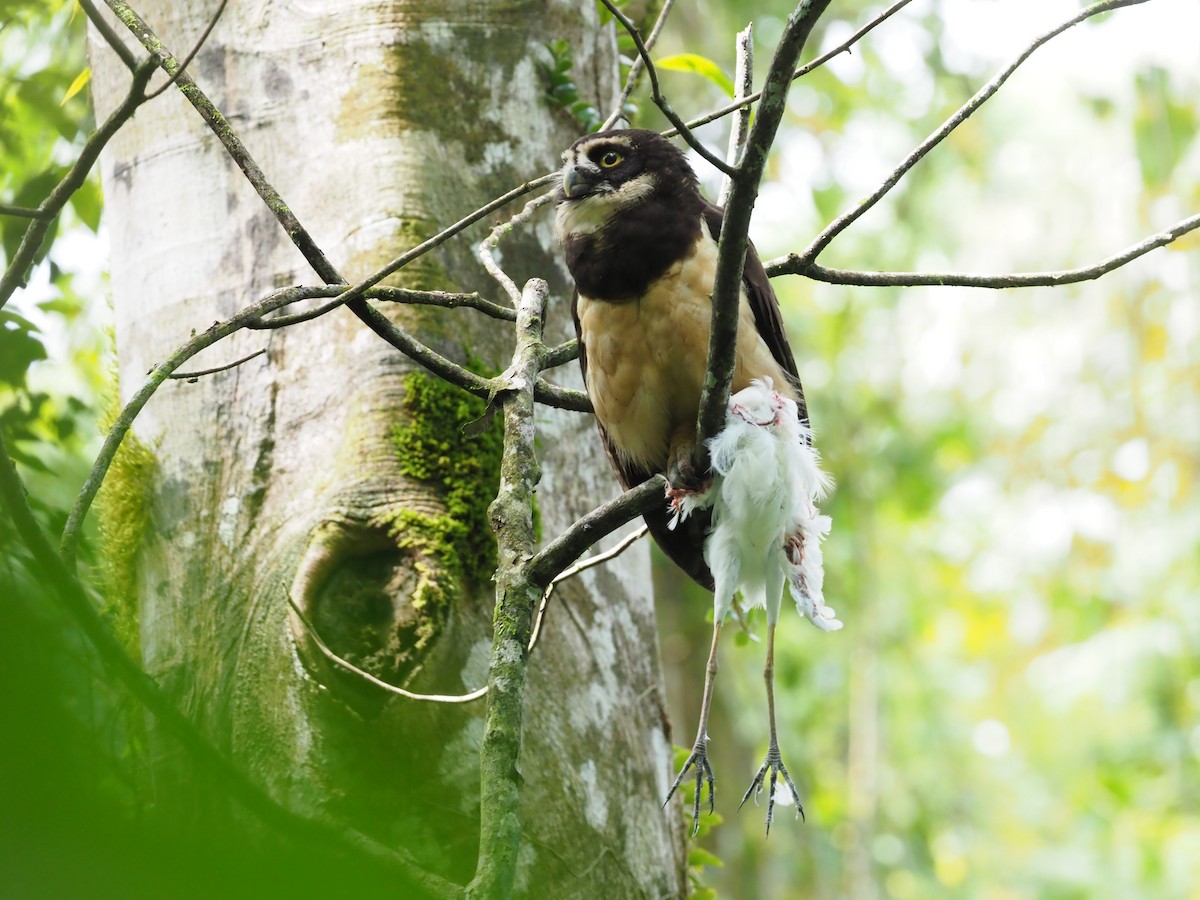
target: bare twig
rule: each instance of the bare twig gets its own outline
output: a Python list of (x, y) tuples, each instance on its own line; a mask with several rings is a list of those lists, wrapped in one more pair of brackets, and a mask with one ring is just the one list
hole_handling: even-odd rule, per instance
[(991, 80), (923, 142), (893, 171), (875, 191), (826, 227), (796, 258), (802, 264), (812, 263), (835, 237), (868, 211), (900, 181), (903, 176), (945, 138), (997, 92), (1008, 79), (1039, 47), (1070, 28), (1091, 17), (1114, 9), (1144, 3), (1148, 0), (1104, 0), (1087, 7), (1075, 15), (1037, 37), (1004, 69)]
[[(737, 98), (743, 98), (751, 93), (753, 86), (753, 23), (737, 34), (734, 84)], [(741, 158), (749, 132), (750, 114), (748, 106), (743, 106), (737, 110), (730, 133), (726, 156), (726, 160), (731, 167), (737, 166)], [(728, 199), (732, 186), (732, 179), (728, 176), (723, 176), (717, 204), (724, 207)]]
[(942, 273), (862, 272), (829, 268), (813, 263), (805, 264), (795, 254), (767, 265), (768, 275), (799, 274), (814, 280), (843, 285), (874, 286), (952, 286), (999, 289), (1070, 284), (1096, 279), (1153, 250), (1171, 243), (1186, 234), (1200, 228), (1200, 215), (1195, 215), (1179, 222), (1175, 225), (1091, 266), (1065, 270), (1037, 273), (990, 274)]
[(581, 518), (534, 556), (527, 568), (527, 576), (532, 583), (544, 589), (589, 547), (627, 522), (663, 504), (667, 481), (662, 475), (656, 475)]
[[(429, 305), (447, 308), (473, 308), (494, 318), (515, 322), (515, 310), (511, 307), (503, 306), (481, 298), (477, 292), (465, 293), (434, 291), (421, 291), (404, 288), (377, 286), (366, 291), (363, 296), (367, 299), (418, 305)], [(255, 330), (276, 329), (315, 319), (345, 304), (342, 296), (350, 290), (350, 285), (324, 285), (326, 286), (296, 287), (283, 289), (294, 293), (293, 302), (310, 299), (335, 298), (330, 302), (312, 309), (290, 315), (275, 316), (247, 326)]]
[(411, 692), (382, 680), (346, 660), (331, 650), (322, 638), (315, 626), (289, 593), (288, 598), (289, 606), (324, 657), (335, 665), (352, 674), (385, 691), (412, 700), (452, 704), (472, 702), (487, 695), (487, 685), (465, 695), (432, 695)]
[(91, 0), (78, 0), (79, 4), (93, 25), (130, 71), (134, 71), (138, 64), (137, 57), (133, 52), (123, 41), (117, 32)]
[[(598, 130), (605, 131), (613, 128), (623, 115), (625, 106), (634, 89), (645, 67), (643, 58), (640, 54), (633, 62), (621, 93), (611, 113)], [(674, 0), (665, 0), (654, 25), (650, 33), (645, 40), (645, 46), (648, 52), (654, 47), (670, 13), (674, 5)]]
[(498, 223), (478, 246), (477, 254), (486, 271), (507, 292), (515, 307), (520, 303), (522, 292), (496, 261), (493, 252), (502, 238), (518, 226), (527, 222), (539, 208), (555, 200), (556, 192), (551, 191), (526, 203), (522, 210), (506, 222)]
[(570, 566), (555, 577), (544, 591), (534, 624), (528, 650), (532, 653), (538, 642), (549, 601), (557, 585), (587, 569), (608, 561), (619, 556), (634, 543), (648, 533), (648, 527), (643, 524), (621, 540), (610, 550), (595, 554)]
[(652, 98), (663, 114), (674, 126), (678, 135), (682, 137), (689, 146), (719, 171), (728, 175), (732, 171), (726, 163), (707, 149), (675, 112), (661, 91), (656, 70), (649, 56), (648, 50), (636, 26), (617, 6), (613, 0), (600, 0), (604, 5), (630, 35), (644, 64), (651, 84)]
[(708, 375), (701, 399), (697, 422), (697, 439), (692, 462), (699, 473), (709, 469), (707, 442), (724, 426), (735, 362), (739, 300), (748, 241), (748, 230), (763, 171), (785, 109), (787, 95), (796, 61), (813, 28), (832, 0), (803, 0), (789, 17), (767, 74), (758, 111), (741, 161), (734, 171), (729, 202), (724, 213), (718, 247), (718, 259), (713, 291), (713, 309), (706, 370)]
[(207, 369), (188, 372), (175, 372), (168, 377), (172, 379), (194, 381), (201, 377), (226, 371), (237, 367), (268, 352), (264, 347), (230, 363), (220, 366)]
[[(796, 69), (792, 76), (793, 81), (820, 67), (835, 57), (847, 51), (864, 36), (895, 13), (912, 1), (910, 0), (899, 0), (856, 31), (845, 41), (808, 63)], [(738, 99), (727, 105), (687, 123), (688, 127), (693, 129), (721, 118), (746, 107), (760, 99), (762, 92), (757, 92)], [(667, 137), (676, 135), (675, 128), (662, 133)]]
[(178, 72), (161, 85), (147, 94), (147, 99), (152, 99), (158, 96), (178, 81), (179, 75), (185, 71), (191, 62), (202, 48), (225, 10), (228, 0), (221, 0), (217, 9), (208, 22), (206, 27), (190, 51), (179, 65)]

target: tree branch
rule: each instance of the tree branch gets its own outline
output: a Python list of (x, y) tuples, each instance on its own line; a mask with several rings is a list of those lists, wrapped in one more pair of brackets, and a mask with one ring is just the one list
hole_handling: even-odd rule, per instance
[(667, 481), (662, 475), (655, 475), (611, 501), (599, 507), (578, 520), (533, 557), (526, 570), (527, 578), (544, 591), (561, 572), (574, 562), (592, 545), (626, 523), (663, 504)]
[[(516, 315), (514, 308), (499, 305), (480, 297), (477, 292), (465, 293), (434, 291), (421, 291), (402, 288), (381, 286), (366, 290), (364, 298), (417, 305), (431, 305), (449, 309), (458, 308), (473, 308), (492, 317), (508, 321), (515, 321)], [(300, 286), (283, 289), (294, 293), (291, 303), (309, 299), (334, 298), (332, 302), (296, 314), (273, 317), (245, 327), (256, 330), (277, 329), (315, 319), (344, 305), (343, 295), (350, 290), (350, 285), (326, 285), (306, 287)]]
[[(640, 53), (632, 64), (622, 91), (611, 113), (598, 130), (603, 131), (611, 130), (622, 116), (625, 106), (635, 87), (645, 67), (645, 62)], [(675, 0), (665, 0), (654, 25), (649, 35), (645, 40), (645, 45), (647, 52), (655, 45), (670, 13), (674, 5)]]
[[(737, 99), (746, 98), (753, 90), (753, 24), (751, 23), (736, 38), (735, 72), (734, 81)], [(748, 138), (751, 117), (748, 106), (741, 106), (736, 112), (730, 132), (726, 155), (727, 163), (732, 167), (739, 164)], [(727, 203), (732, 186), (732, 179), (728, 176), (723, 176), (718, 196), (717, 205), (723, 207)]]
[(748, 240), (748, 230), (763, 171), (785, 109), (787, 94), (796, 61), (817, 21), (832, 0), (803, 0), (789, 17), (767, 74), (758, 111), (742, 160), (733, 173), (729, 203), (725, 211), (718, 248), (718, 259), (713, 291), (713, 311), (706, 369), (707, 379), (701, 398), (697, 424), (697, 441), (692, 462), (698, 472), (706, 472), (709, 467), (707, 441), (718, 433), (724, 424), (735, 365), (739, 302)]
[(619, 556), (634, 543), (648, 533), (648, 526), (643, 524), (622, 539), (612, 549), (579, 560), (554, 577), (543, 593), (534, 624), (529, 646), (530, 654), (536, 648), (541, 632), (541, 628), (551, 596), (559, 583), (601, 563), (606, 562)]
[(485, 900), (511, 896), (521, 835), (519, 804), (522, 777), (519, 773), (524, 694), (533, 617), (541, 596), (541, 589), (529, 580), (527, 563), (537, 545), (531, 509), (541, 469), (535, 453), (534, 386), (544, 358), (543, 325), (549, 286), (540, 279), (531, 279), (525, 286), (518, 304), (517, 341), (512, 363), (505, 375), (509, 388), (501, 398), (504, 420), (504, 435), (499, 492), (488, 511), (497, 540), (496, 601), (488, 679), (488, 702), (480, 760), (480, 835), (477, 871), (464, 896)]
[(210, 18), (205, 28), (191, 50), (179, 65), (177, 73), (147, 95), (147, 99), (152, 99), (160, 95), (177, 82), (179, 75), (184, 72), (206, 42), (226, 8), (228, 0), (221, 0), (217, 9)]
[(487, 686), (463, 695), (435, 695), (414, 693), (382, 680), (341, 657), (329, 648), (312, 621), (289, 593), (287, 598), (289, 606), (321, 654), (334, 665), (386, 692), (412, 700), (452, 704), (472, 702), (487, 695)]
[(262, 348), (234, 361), (221, 366), (188, 372), (174, 372), (168, 378), (179, 380), (195, 381), (201, 377), (230, 370), (239, 366), (266, 353), (266, 348)]
[(131, 72), (137, 68), (138, 62), (136, 55), (121, 39), (118, 33), (104, 17), (100, 11), (91, 0), (78, 0), (80, 7), (111, 49), (113, 49)]
[(903, 176), (947, 136), (996, 93), (1023, 62), (1045, 43), (1077, 24), (1095, 15), (1122, 7), (1141, 4), (1148, 0), (1105, 0), (1090, 6), (1036, 38), (1003, 70), (982, 88), (965, 104), (914, 150), (885, 180), (874, 192), (829, 225), (796, 257), (801, 264), (812, 263), (835, 237), (869, 210), (898, 183)]
[(544, 366), (544, 369), (554, 368), (578, 359), (579, 348), (577, 339), (572, 338), (548, 351)]
[(22, 218), (39, 219), (52, 219), (54, 215), (48, 214), (40, 209), (34, 209), (23, 207), (0, 204), (0, 215), (3, 215)]
[(556, 199), (556, 191), (551, 191), (526, 203), (522, 210), (507, 221), (497, 224), (483, 241), (477, 246), (477, 255), (487, 272), (507, 292), (515, 308), (521, 301), (522, 292), (496, 261), (493, 252), (502, 238), (508, 234), (518, 226), (527, 223), (537, 209)]
[(1037, 273), (990, 274), (940, 273), (864, 272), (829, 268), (813, 263), (806, 264), (795, 254), (767, 264), (768, 275), (796, 274), (831, 284), (865, 286), (952, 286), (999, 289), (1039, 286), (1055, 286), (1094, 280), (1153, 250), (1171, 243), (1186, 234), (1200, 227), (1200, 214), (1182, 220), (1175, 225), (1091, 266), (1065, 270)]

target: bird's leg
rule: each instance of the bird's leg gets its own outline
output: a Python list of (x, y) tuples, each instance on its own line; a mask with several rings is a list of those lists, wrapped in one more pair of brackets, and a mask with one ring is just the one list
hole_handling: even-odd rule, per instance
[(718, 644), (721, 631), (721, 622), (717, 620), (714, 624), (712, 642), (707, 664), (703, 697), (697, 734), (693, 749), (676, 778), (667, 795), (664, 806), (669, 802), (689, 770), (695, 768), (695, 793), (693, 807), (693, 837), (698, 833), (702, 790), (702, 786), (706, 781), (709, 795), (710, 814), (715, 808), (714, 776), (707, 757), (707, 727), (715, 677), (718, 668), (717, 661)]
[(770, 743), (766, 757), (739, 805), (739, 809), (753, 795), (756, 806), (759, 793), (763, 790), (765, 777), (769, 771), (768, 800), (766, 820), (766, 828), (768, 835), (772, 820), (777, 776), (781, 776), (791, 794), (791, 800), (795, 805), (799, 816), (803, 819), (804, 811), (799, 799), (798, 792), (782, 760), (778, 746), (773, 686), (774, 666), (774, 648), (775, 624), (771, 623), (768, 627), (766, 662), (764, 668), (764, 678), (766, 686), (769, 720)]

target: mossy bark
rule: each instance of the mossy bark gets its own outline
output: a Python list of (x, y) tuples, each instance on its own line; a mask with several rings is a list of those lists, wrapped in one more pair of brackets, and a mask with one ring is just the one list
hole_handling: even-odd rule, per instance
[[(321, 813), (415, 855), (424, 867), (464, 886), (475, 871), (478, 849), (483, 706), (414, 703), (321, 667), (288, 610), (289, 593), (345, 657), (412, 692), (462, 693), (484, 684), (490, 660), (528, 627), (498, 622), (507, 639), (493, 646), (494, 548), (484, 514), (500, 482), (498, 432), (468, 440), (459, 426), (477, 412), (341, 311), (279, 332), (241, 332), (196, 360), (213, 366), (264, 347), (267, 354), (228, 372), (163, 387), (133, 429), (158, 458), (146, 531), (136, 551), (140, 647), (145, 666), (211, 740), (278, 799), (294, 809)], [(343, 3), (310, 6), (234, 3), (188, 70), (229, 119), (279, 192), (337, 268), (353, 281), (504, 190), (557, 166), (558, 151), (575, 137), (569, 116), (544, 104), (535, 61), (542, 42), (566, 36), (576, 45), (583, 89), (602, 102), (612, 96), (615, 67), (611, 33), (599, 28), (591, 3)], [(659, 806), (671, 763), (644, 550), (567, 585), (528, 666), (518, 809), (521, 836), (510, 887), (519, 896), (593, 897), (599, 884), (613, 896), (680, 896), (685, 892), (683, 831)], [(198, 330), (284, 284), (318, 281), (187, 104), (170, 95), (142, 110), (103, 160), (123, 396), (129, 397), (149, 368)], [(539, 409), (540, 514), (548, 537), (615, 492), (589, 417)], [(439, 352), (463, 364), (501, 370), (512, 353), (513, 330), (470, 310), (403, 308), (387, 313)], [(213, 785), (201, 782), (167, 739), (151, 740), (156, 808), (197, 829), (245, 828)], [(519, 284), (536, 274), (550, 281), (549, 342), (567, 338), (566, 286), (547, 216), (505, 241), (502, 262)], [(479, 228), (388, 280), (400, 286), (475, 290), (499, 297), (472, 254)], [(193, 42), (211, 9), (205, 3), (148, 0), (138, 10), (178, 56)], [(126, 77), (109, 52), (94, 49), (97, 109), (112, 105)], [(578, 388), (574, 367), (553, 374)]]

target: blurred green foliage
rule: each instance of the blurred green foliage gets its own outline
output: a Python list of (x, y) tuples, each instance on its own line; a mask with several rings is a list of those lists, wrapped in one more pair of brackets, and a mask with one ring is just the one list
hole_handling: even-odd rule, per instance
[[(826, 597), (847, 626), (824, 636), (796, 618), (780, 627), (776, 662), (782, 752), (804, 795), (808, 823), (778, 819), (764, 842), (761, 815), (732, 812), (767, 742), (761, 642), (726, 642), (710, 731), (723, 823), (701, 843), (725, 864), (704, 870), (705, 883), (729, 898), (1195, 898), (1200, 879), (1200, 387), (1199, 239), (1193, 234), (1089, 285), (1004, 292), (840, 287), (777, 279), (821, 452), (838, 485), (826, 508), (835, 523), (826, 544)], [(1196, 138), (1200, 80), (1157, 37), (1172, 14), (1149, 3), (1051, 42), (985, 107), (821, 257), (827, 265), (866, 270), (1006, 272), (1088, 266), (1200, 209), (1200, 142)], [(899, 15), (834, 65), (798, 81), (751, 228), (765, 259), (797, 249), (867, 192), (1043, 27), (1012, 14), (1016, 44), (989, 33), (979, 4), (956, 20), (948, 1)], [(731, 70), (734, 32), (755, 18), (759, 82), (786, 4), (715, 2), (682, 8), (659, 53), (696, 52)], [(680, 608), (675, 585), (659, 604), (677, 740), (692, 734), (708, 639), (707, 597), (691, 594)], [(721, 102), (717, 90), (666, 72), (663, 86), (685, 119)], [(865, 3), (837, 6), (816, 40), (843, 38), (869, 15)], [(727, 125), (700, 130), (714, 151), (724, 150)], [(661, 125), (647, 107), (645, 127)]]
[[(944, 289), (872, 290), (778, 280), (825, 464), (838, 480), (826, 553), (827, 597), (848, 626), (823, 636), (796, 619), (780, 628), (776, 671), (783, 755), (805, 796), (806, 825), (781, 815), (764, 841), (760, 815), (732, 812), (766, 745), (760, 643), (738, 636), (724, 645), (712, 731), (719, 803), (690, 859), (699, 896), (754, 898), (1194, 898), (1200, 879), (1200, 405), (1197, 237), (1193, 236), (1087, 286), (999, 293)], [(851, 268), (1010, 271), (1087, 265), (1200, 208), (1196, 71), (1153, 57), (1171, 31), (1135, 26), (1157, 3), (1063, 37), (1088, 78), (1041, 61), (1059, 52), (1053, 43), (879, 207), (836, 241), (822, 261)], [(6, 516), (0, 516), (0, 710), (3, 891), (18, 896), (73, 896), (85, 885), (124, 877), (125, 896), (179, 896), (179, 870), (192, 873), (195, 895), (212, 896), (208, 842), (190, 849), (136, 824), (149, 795), (129, 774), (138, 736), (95, 660), (32, 576)], [(868, 190), (1009, 57), (980, 51), (947, 0), (895, 18), (836, 64), (798, 83), (759, 203), (755, 232), (764, 258), (797, 248)], [(21, 298), (0, 311), (0, 425), (47, 531), (56, 535), (92, 455), (107, 366), (93, 285), (80, 289), (72, 255), (47, 241)], [(0, 204), (35, 207), (66, 169), (91, 125), (85, 90), (62, 102), (85, 67), (81, 17), (63, 0), (0, 0)], [(732, 71), (734, 33), (755, 16), (760, 78), (790, 2), (679, 4), (655, 57), (694, 53)], [(686, 604), (663, 597), (663, 655), (675, 694), (676, 738), (691, 736), (707, 646), (709, 598), (690, 594)], [(301, 863), (222, 846), (226, 885), (304, 887)], [(663, 86), (684, 116), (721, 103), (722, 89), (692, 74), (664, 71)], [(90, 180), (58, 225), (64, 238), (99, 226), (100, 189)], [(549, 88), (571, 111), (569, 48), (550, 48)], [(844, 35), (867, 14), (865, 3), (841, 4), (815, 39)], [(1113, 60), (1088, 44), (1113, 27), (1145, 53)], [(9, 259), (27, 220), (0, 215), (0, 251)], [(155, 855), (182, 868), (146, 867), (134, 887), (129, 868)], [(724, 122), (700, 132), (717, 149), (725, 146)], [(641, 126), (660, 125), (643, 95)]]

